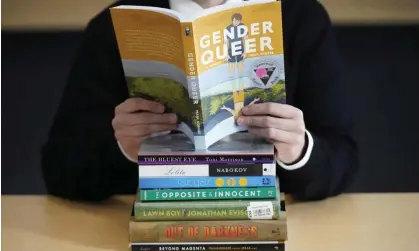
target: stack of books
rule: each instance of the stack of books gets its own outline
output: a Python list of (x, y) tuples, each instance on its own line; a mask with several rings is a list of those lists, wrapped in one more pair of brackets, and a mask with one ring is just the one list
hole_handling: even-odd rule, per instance
[[(130, 240), (133, 250), (149, 251), (158, 250), (272, 250), (283, 251), (286, 238), (286, 225), (285, 210), (276, 176), (276, 165), (273, 145), (246, 133), (248, 124), (239, 124), (243, 109), (253, 107), (257, 117), (263, 119), (253, 119), (253, 127), (266, 127), (259, 122), (264, 122), (273, 106), (268, 107), (262, 103), (286, 103), (282, 13), (281, 1), (269, 0), (237, 1), (206, 9), (197, 15), (184, 16), (179, 12), (164, 8), (141, 6), (117, 6), (109, 9), (126, 81), (129, 96), (139, 101), (131, 103), (142, 112), (157, 112), (153, 105), (142, 100), (151, 100), (164, 105), (165, 109), (159, 112), (176, 114), (178, 135), (169, 135), (150, 138), (142, 142), (139, 157), (139, 186), (130, 224)], [(169, 128), (159, 116), (149, 116), (149, 133)]]
[(276, 177), (276, 168), (273, 145), (247, 133), (238, 133), (219, 141), (207, 150), (195, 150), (191, 141), (183, 134), (174, 134), (148, 139), (142, 145), (139, 155), (139, 185), (129, 229), (132, 250), (283, 250), (287, 236), (285, 203), (283, 194), (279, 189), (279, 181)]

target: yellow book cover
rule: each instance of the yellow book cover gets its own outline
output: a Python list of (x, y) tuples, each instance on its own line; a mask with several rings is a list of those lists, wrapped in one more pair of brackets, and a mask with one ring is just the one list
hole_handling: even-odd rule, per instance
[(245, 1), (221, 5), (207, 9), (193, 17), (185, 17), (173, 10), (161, 8), (140, 6), (118, 6), (110, 9), (112, 20), (130, 96), (155, 100), (165, 105), (167, 111), (178, 114), (179, 122), (177, 130), (183, 132), (193, 143), (196, 149), (207, 149), (222, 138), (240, 131), (246, 131), (248, 128), (235, 124), (242, 108), (250, 104), (265, 102), (285, 103), (286, 98), (281, 1), (267, 0), (259, 1)]

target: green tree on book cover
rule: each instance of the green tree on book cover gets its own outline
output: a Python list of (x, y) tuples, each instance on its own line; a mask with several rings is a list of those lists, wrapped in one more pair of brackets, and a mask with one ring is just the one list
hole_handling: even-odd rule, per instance
[(186, 89), (180, 84), (173, 80), (164, 78), (152, 77), (126, 77), (130, 96), (133, 97), (140, 97), (156, 101), (166, 106), (166, 112), (173, 112), (177, 114), (182, 122), (183, 121), (191, 126), (190, 122), (193, 122), (193, 129), (195, 129), (196, 122), (196, 118), (192, 116), (194, 107)]
[[(191, 126), (192, 130), (196, 130), (197, 121), (195, 116), (192, 116), (196, 106), (192, 104), (192, 100), (189, 98), (188, 91), (182, 85), (171, 79), (152, 77), (126, 77), (130, 96), (133, 97), (140, 97), (156, 101), (165, 105), (167, 112), (174, 112), (181, 118), (179, 119)], [(245, 94), (246, 100), (253, 100), (258, 99), (262, 102), (273, 102), (284, 103), (286, 98), (285, 81), (281, 80), (271, 88), (268, 89), (252, 88), (244, 90)], [(202, 118), (204, 125), (208, 120), (208, 119), (224, 109), (227, 103), (233, 102), (233, 93), (222, 93), (222, 94), (205, 97), (201, 99), (202, 111)]]

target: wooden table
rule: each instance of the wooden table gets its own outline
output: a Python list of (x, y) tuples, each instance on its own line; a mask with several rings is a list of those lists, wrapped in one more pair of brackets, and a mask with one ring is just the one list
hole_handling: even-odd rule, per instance
[[(320, 202), (302, 203), (293, 203), (288, 206), (288, 222), (289, 240), (286, 245), (286, 251), (419, 251), (419, 193), (413, 194), (353, 194), (343, 195)], [(127, 229), (132, 196), (118, 197), (100, 205), (91, 205), (69, 202), (45, 196), (2, 196), (2, 251), (45, 251), (49, 250), (70, 251), (83, 251), (128, 250)]]

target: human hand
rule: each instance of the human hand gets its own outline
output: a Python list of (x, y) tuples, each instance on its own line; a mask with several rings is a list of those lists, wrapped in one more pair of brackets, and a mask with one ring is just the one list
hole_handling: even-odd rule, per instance
[(140, 98), (129, 98), (115, 108), (115, 114), (112, 123), (115, 137), (119, 142), (124, 151), (132, 158), (136, 159), (138, 155), (138, 151), (142, 141), (153, 133), (169, 131), (176, 129), (177, 118), (175, 114), (163, 113), (166, 107), (156, 102), (147, 100)]
[(244, 126), (248, 126), (248, 132), (261, 136), (274, 144), (277, 151), (277, 158), (285, 164), (294, 162), (300, 158), (305, 145), (305, 125), (302, 111), (290, 105), (267, 102), (268, 103), (254, 104), (242, 108), (242, 115), (238, 120), (237, 124)]

